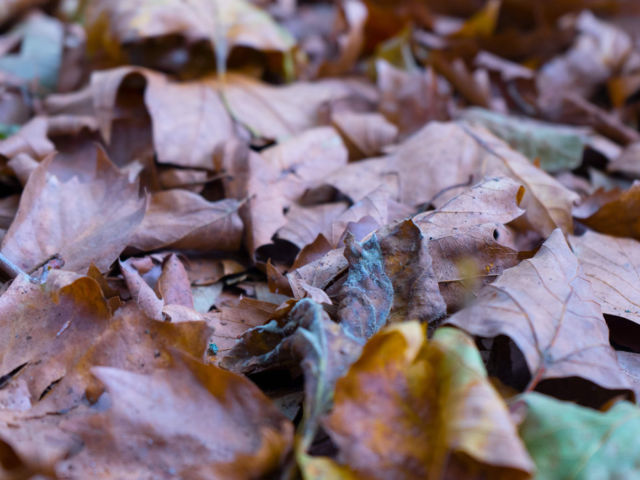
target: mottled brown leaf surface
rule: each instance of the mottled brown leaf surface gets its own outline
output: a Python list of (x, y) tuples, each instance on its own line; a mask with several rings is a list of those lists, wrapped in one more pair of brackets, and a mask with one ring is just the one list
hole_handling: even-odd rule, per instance
[(640, 3), (627, 0), (562, 0), (538, 2), (507, 0), (108, 0), (56, 1), (0, 0), (0, 480), (168, 479), (437, 479), (458, 480), (640, 477), (633, 432), (640, 396), (640, 204), (639, 199)]
[(527, 478), (532, 471), (532, 463), (517, 436), (505, 406), (488, 382), (478, 354), (471, 339), (459, 331), (451, 329), (440, 330), (432, 340), (427, 342), (423, 328), (414, 322), (395, 326), (381, 332), (368, 341), (360, 357), (345, 376), (337, 382), (333, 411), (325, 423), (331, 436), (340, 449), (340, 458), (360, 476), (379, 479), (407, 479), (431, 477), (450, 478), (471, 478), (475, 475), (492, 472), (502, 478)]

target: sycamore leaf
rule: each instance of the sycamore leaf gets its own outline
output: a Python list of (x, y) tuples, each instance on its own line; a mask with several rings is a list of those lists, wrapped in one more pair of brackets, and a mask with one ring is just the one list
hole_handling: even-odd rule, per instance
[(530, 393), (523, 396), (518, 400), (526, 404), (526, 415), (519, 429), (519, 433), (536, 465), (536, 478), (543, 480), (563, 478), (579, 480), (606, 478), (633, 478), (640, 475), (640, 467), (637, 463), (637, 452), (640, 447), (637, 432), (640, 427), (640, 409), (631, 403), (623, 401), (617, 403), (606, 412), (600, 412), (570, 403), (561, 401), (536, 393)]
[(304, 454), (311, 444), (317, 430), (320, 416), (326, 413), (330, 407), (336, 380), (341, 377), (360, 352), (361, 344), (349, 336), (342, 326), (333, 322), (323, 310), (321, 305), (310, 299), (302, 299), (293, 308), (288, 316), (280, 321), (272, 320), (266, 324), (247, 331), (236, 346), (227, 354), (222, 363), (222, 367), (241, 372), (253, 372), (300, 363), (305, 376), (305, 385), (304, 416), (298, 430), (296, 449), (298, 455)]
[(340, 449), (339, 458), (361, 478), (384, 479), (464, 478), (472, 472), (499, 472), (506, 478), (529, 478), (534, 468), (517, 434), (504, 403), (488, 381), (480, 356), (471, 339), (458, 330), (447, 328), (438, 330), (432, 340), (427, 342), (424, 329), (416, 321), (394, 325), (378, 333), (366, 344), (360, 357), (337, 383), (333, 410), (324, 424), (332, 439)]
[(624, 390), (628, 388), (628, 384), (617, 362), (614, 350), (609, 343), (609, 332), (590, 284), (576, 258), (570, 250), (560, 230), (555, 230), (535, 256), (507, 270), (492, 284), (481, 290), (475, 303), (449, 318), (446, 323), (457, 326), (477, 336), (494, 338), (499, 335), (505, 335), (511, 338), (523, 354), (532, 377), (529, 389), (535, 387), (540, 380), (556, 378), (581, 377), (608, 390)]

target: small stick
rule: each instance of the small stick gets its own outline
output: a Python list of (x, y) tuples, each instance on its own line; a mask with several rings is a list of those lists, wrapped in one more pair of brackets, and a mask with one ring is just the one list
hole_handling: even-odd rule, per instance
[(22, 270), (19, 266), (15, 264), (3, 254), (0, 251), (0, 269), (8, 275), (13, 279), (22, 274), (28, 277), (32, 281), (34, 280), (28, 273)]

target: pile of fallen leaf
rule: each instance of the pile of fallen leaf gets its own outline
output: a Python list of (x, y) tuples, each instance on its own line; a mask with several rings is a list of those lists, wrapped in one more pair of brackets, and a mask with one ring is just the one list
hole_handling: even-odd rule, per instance
[(0, 17), (0, 479), (22, 479), (579, 479), (640, 478), (640, 205), (640, 5), (635, 0), (1, 0)]

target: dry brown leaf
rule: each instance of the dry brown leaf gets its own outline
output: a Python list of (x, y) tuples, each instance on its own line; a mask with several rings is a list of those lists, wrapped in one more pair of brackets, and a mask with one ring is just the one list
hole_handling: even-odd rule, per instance
[(540, 92), (539, 105), (550, 114), (554, 114), (562, 103), (562, 98), (568, 91), (584, 97), (590, 97), (599, 85), (603, 84), (609, 77), (623, 66), (632, 48), (632, 40), (628, 34), (612, 25), (597, 19), (591, 12), (585, 11), (579, 15), (576, 21), (576, 26), (580, 33), (572, 47), (563, 55), (555, 58), (542, 67), (537, 78), (537, 87)]
[(357, 473), (357, 478), (388, 479), (458, 478), (529, 478), (534, 468), (510, 418), (506, 406), (487, 380), (482, 362), (472, 340), (461, 332), (453, 329), (440, 329), (428, 343), (423, 329), (416, 321), (393, 326), (377, 334), (365, 346), (361, 356), (337, 383), (333, 411), (324, 424), (340, 450), (339, 459)]
[[(618, 238), (589, 231), (581, 236), (570, 236), (569, 242), (582, 266), (585, 275), (591, 283), (596, 298), (600, 304), (603, 313), (628, 319), (640, 325), (640, 243), (632, 239)], [(611, 331), (615, 341), (623, 344), (634, 343), (632, 338), (619, 339), (615, 331)]]
[(139, 195), (137, 181), (132, 182), (109, 161), (102, 150), (98, 149), (95, 157), (86, 159), (86, 170), (81, 172), (67, 167), (62, 158), (53, 157), (43, 162), (30, 177), (22, 195), (16, 217), (3, 240), (1, 251), (23, 269), (30, 270), (53, 255), (59, 254), (65, 262), (65, 269), (85, 273), (92, 262), (102, 271), (106, 271), (124, 249), (144, 215), (145, 199)]
[(635, 182), (629, 189), (622, 192), (612, 191), (603, 198), (604, 202), (596, 211), (589, 215), (584, 217), (580, 216), (580, 221), (596, 231), (606, 234), (623, 237), (628, 237), (640, 239), (640, 182)]
[(505, 335), (511, 338), (523, 354), (532, 377), (529, 388), (534, 388), (541, 380), (574, 377), (580, 377), (608, 390), (624, 390), (629, 387), (616, 359), (615, 352), (609, 343), (609, 332), (590, 284), (576, 258), (570, 250), (560, 230), (555, 230), (532, 259), (525, 260), (518, 265), (507, 270), (492, 284), (487, 286), (479, 293), (477, 302), (449, 318), (447, 322), (478, 336), (494, 338), (499, 335)]
[(349, 151), (349, 156), (351, 160), (356, 160), (364, 158), (372, 157), (382, 152), (383, 148), (395, 142), (398, 134), (398, 128), (386, 120), (381, 114), (375, 113), (359, 113), (346, 111), (332, 113), (331, 121), (341, 134)]
[(83, 422), (69, 423), (66, 428), (81, 434), (84, 446), (79, 452), (57, 466), (57, 473), (62, 476), (101, 477), (124, 477), (149, 475), (159, 479), (169, 479), (178, 476), (190, 478), (253, 478), (268, 475), (279, 467), (291, 446), (292, 428), (290, 423), (249, 380), (232, 373), (181, 356), (175, 359), (171, 368), (158, 370), (146, 375), (109, 367), (94, 367), (93, 373), (105, 386), (112, 401), (108, 410)]
[(482, 285), (475, 284), (478, 279), (488, 280), (502, 273), (504, 269), (516, 265), (519, 260), (518, 253), (511, 231), (505, 225), (522, 215), (523, 211), (519, 206), (525, 191), (524, 187), (507, 177), (487, 179), (455, 197), (436, 210), (423, 213), (412, 218), (429, 243), (429, 251), (433, 261), (433, 269), (437, 280), (441, 286), (448, 305), (454, 309), (464, 303), (467, 296)]
[(144, 252), (162, 248), (169, 248), (193, 250), (210, 250), (235, 251), (240, 247), (242, 234), (242, 223), (238, 214), (240, 203), (230, 198), (211, 203), (195, 193), (180, 189), (175, 189), (151, 194), (149, 204), (143, 220), (129, 240), (129, 245)]
[[(564, 187), (552, 177), (534, 166), (530, 161), (486, 130), (453, 123), (431, 123), (406, 141), (388, 159), (389, 165), (386, 169), (397, 171), (400, 183), (401, 202), (413, 206), (431, 202), (439, 207), (462, 189), (488, 175), (505, 175), (522, 184), (526, 190), (521, 206), (526, 211), (525, 218), (544, 237), (558, 226), (568, 233), (572, 230), (571, 206), (579, 197)], [(419, 170), (422, 175), (414, 175)]]
[(25, 276), (18, 276), (0, 299), (0, 320), (2, 324), (2, 331), (7, 333), (0, 340), (0, 347), (3, 354), (0, 360), (0, 371), (6, 383), (17, 377), (26, 381), (30, 403), (35, 404), (45, 395), (50, 387), (60, 381), (74, 366), (84, 354), (88, 339), (96, 338), (107, 326), (111, 318), (111, 313), (98, 283), (89, 277), (76, 276), (67, 272), (52, 271), (45, 288), (32, 283)]

